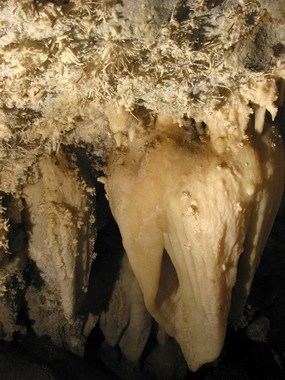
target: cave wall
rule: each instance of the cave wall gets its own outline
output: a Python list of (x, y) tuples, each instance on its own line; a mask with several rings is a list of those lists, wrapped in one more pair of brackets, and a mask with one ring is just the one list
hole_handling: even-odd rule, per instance
[[(47, 336), (55, 344), (82, 356), (91, 336), (98, 328), (105, 338), (96, 355), (123, 378), (145, 369), (159, 378), (186, 378), (187, 366), (193, 371), (218, 357), (222, 350), (229, 314), (236, 325), (244, 317), (247, 321), (241, 331), (246, 330), (258, 312), (247, 319), (243, 311), (261, 255), (279, 207), (284, 189), (284, 157), (282, 137), (284, 133), (285, 25), (285, 7), (282, 0), (204, 0), (124, 1), (108, 0), (100, 2), (79, 1), (1, 0), (0, 5), (0, 60), (1, 64), (0, 99), (0, 331), (2, 341), (12, 341), (23, 335)], [(265, 275), (261, 269), (252, 301), (261, 313), (261, 324), (272, 339), (277, 360), (282, 354), (274, 329), (281, 329), (283, 319), (276, 321), (259, 297)], [(274, 254), (272, 274), (282, 258), (279, 246), (283, 244), (279, 232), (272, 236), (266, 258)], [(278, 223), (274, 231), (282, 231), (282, 208)], [(269, 320), (275, 328), (267, 328)]]

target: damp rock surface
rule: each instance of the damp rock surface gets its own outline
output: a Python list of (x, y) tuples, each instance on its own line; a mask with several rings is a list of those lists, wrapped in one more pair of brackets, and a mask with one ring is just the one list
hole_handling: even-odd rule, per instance
[(285, 305), (284, 284), (284, 201), (271, 231), (284, 192), (285, 56), (285, 9), (283, 0), (121, 0), (90, 1), (86, 0), (0, 0), (0, 371), (6, 378), (65, 379), (120, 378), (125, 380), (152, 379), (284, 379)]

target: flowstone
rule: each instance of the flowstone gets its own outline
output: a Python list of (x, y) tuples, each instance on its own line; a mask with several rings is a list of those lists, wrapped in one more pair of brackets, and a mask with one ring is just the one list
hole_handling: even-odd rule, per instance
[[(103, 0), (98, 2), (85, 0), (0, 0), (0, 338), (11, 342), (24, 335), (48, 336), (54, 344), (83, 356), (93, 346), (95, 360), (106, 351), (105, 364), (116, 358), (118, 364), (112, 367), (121, 377), (144, 376), (183, 378), (186, 366), (180, 348), (190, 369), (196, 371), (204, 364), (216, 359), (222, 351), (229, 319), (238, 324), (284, 191), (284, 160), (285, 84), (285, 6), (283, 0)], [(265, 312), (255, 320), (270, 320), (265, 345), (274, 341), (275, 357), (284, 357), (273, 326), (282, 326), (282, 311), (275, 317)], [(282, 261), (279, 247), (275, 246), (276, 260)], [(166, 331), (165, 340), (160, 342), (159, 331)], [(172, 356), (173, 363), (168, 366), (164, 363)], [(103, 186), (110, 203), (110, 212)]]

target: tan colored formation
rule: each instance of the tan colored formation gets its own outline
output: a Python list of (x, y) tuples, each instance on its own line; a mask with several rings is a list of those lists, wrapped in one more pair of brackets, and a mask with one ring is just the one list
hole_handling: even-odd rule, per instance
[[(94, 225), (95, 220), (92, 214), (93, 209), (87, 185), (78, 175), (78, 169), (72, 168), (72, 164), (60, 155), (56, 157), (43, 157), (38, 164), (39, 176), (38, 181), (24, 188), (23, 193), (29, 215), (29, 221), (32, 227), (29, 239), (29, 258), (35, 262), (44, 284), (38, 286), (44, 289), (40, 289), (35, 285), (31, 285), (28, 289), (26, 295), (30, 316), (35, 322), (34, 328), (36, 333), (40, 335), (51, 335), (56, 343), (60, 345), (65, 344), (74, 351), (83, 352), (82, 342), (77, 342), (82, 330), (83, 321), (76, 320), (84, 297), (88, 289), (89, 275), (94, 255), (95, 230)], [(41, 323), (44, 317), (46, 323)], [(67, 338), (67, 343), (61, 340)], [(60, 330), (64, 331), (63, 335)]]
[(243, 136), (223, 138), (223, 151), (217, 151), (211, 140), (204, 136), (193, 136), (193, 130), (186, 131), (173, 124), (171, 119), (159, 115), (151, 133), (138, 132), (126, 151), (117, 149), (112, 156), (108, 169), (107, 193), (112, 211), (120, 228), (124, 245), (132, 267), (143, 292), (146, 307), (156, 320), (164, 327), (168, 334), (176, 338), (180, 345), (190, 368), (196, 371), (202, 364), (215, 360), (220, 354), (223, 344), (232, 297), (232, 289), (235, 285), (231, 316), (236, 320), (240, 317), (263, 249), (278, 209), (283, 194), (284, 160), (283, 144), (276, 128), (266, 125), (264, 132), (249, 127)]
[[(280, 132), (283, 128), (285, 64), (285, 8), (283, 0), (149, 1), (57, 1), (11, 0), (0, 3), (0, 77), (0, 333), (2, 339), (9, 340), (27, 328), (20, 318), (24, 310), (31, 323), (30, 328), (39, 336), (48, 335), (54, 343), (80, 354), (92, 329), (98, 324), (110, 346), (119, 346), (122, 353), (131, 362), (138, 364), (151, 330), (152, 316), (158, 325), (157, 339), (159, 343), (146, 360), (151, 367), (163, 352), (176, 358), (176, 367), (184, 367), (171, 335), (178, 341), (189, 367), (193, 371), (218, 357), (221, 351), (229, 318), (236, 323), (241, 315), (267, 238), (272, 226), (284, 189), (284, 153)], [(118, 224), (126, 253), (117, 274), (106, 273), (106, 278), (116, 277), (108, 308), (93, 308), (98, 302), (90, 292), (90, 273), (95, 257), (94, 246), (97, 232), (107, 224), (96, 190), (99, 181), (104, 183), (111, 210)]]

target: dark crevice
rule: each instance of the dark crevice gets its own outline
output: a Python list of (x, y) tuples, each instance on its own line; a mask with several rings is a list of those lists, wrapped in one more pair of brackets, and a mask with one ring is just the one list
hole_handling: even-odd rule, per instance
[(145, 362), (148, 356), (151, 352), (154, 347), (158, 344), (157, 335), (158, 331), (158, 327), (157, 323), (153, 320), (152, 325), (151, 332), (149, 337), (147, 341), (141, 356), (140, 360), (140, 364), (143, 369), (143, 367)]
[(117, 225), (111, 214), (109, 214), (105, 225), (99, 232), (98, 230), (95, 246), (96, 259), (93, 261), (91, 269), (88, 291), (82, 307), (83, 315), (86, 310), (98, 316), (101, 311), (107, 311), (109, 302), (120, 269), (122, 257), (124, 253), (120, 233)]
[(170, 300), (177, 291), (179, 287), (179, 280), (174, 266), (169, 255), (165, 249), (164, 251), (161, 264), (160, 280), (158, 290), (156, 298), (156, 303), (159, 307), (163, 304), (165, 300)]
[(99, 324), (97, 324), (93, 330), (91, 332), (86, 342), (84, 356), (85, 361), (91, 366), (97, 368), (97, 369), (102, 371), (106, 374), (108, 374), (114, 378), (115, 376), (105, 364), (99, 355), (101, 346), (105, 340), (105, 338), (99, 326)]

